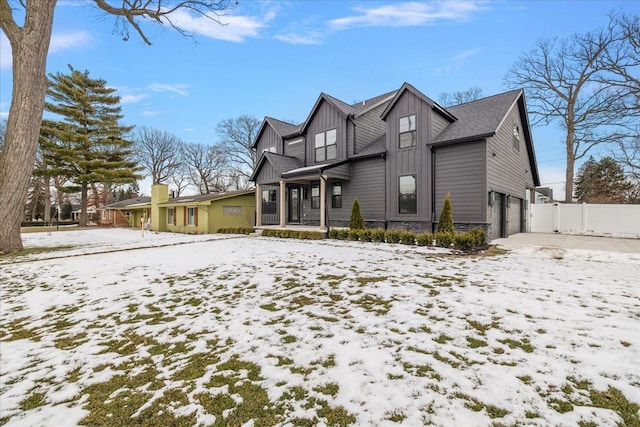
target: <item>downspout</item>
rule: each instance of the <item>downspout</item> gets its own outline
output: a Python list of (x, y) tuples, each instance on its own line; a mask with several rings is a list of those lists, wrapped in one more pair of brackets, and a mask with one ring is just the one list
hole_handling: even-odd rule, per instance
[(353, 143), (353, 154), (355, 155), (357, 151), (356, 140), (356, 124), (354, 120), (354, 115), (352, 114), (348, 114), (347, 116), (347, 120), (348, 120), (352, 123), (353, 127), (352, 134), (353, 140), (352, 145)]
[(436, 207), (435, 203), (436, 201), (436, 193), (435, 195), (436, 187), (436, 179), (435, 168), (436, 164), (435, 159), (435, 150), (432, 144), (430, 147), (431, 157), (431, 203), (432, 207), (431, 212), (431, 217), (432, 233), (435, 233), (435, 229)]

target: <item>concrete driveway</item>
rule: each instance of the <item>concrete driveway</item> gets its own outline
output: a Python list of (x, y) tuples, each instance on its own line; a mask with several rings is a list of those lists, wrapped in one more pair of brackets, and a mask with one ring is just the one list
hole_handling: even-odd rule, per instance
[(640, 239), (590, 236), (548, 233), (521, 233), (512, 235), (507, 238), (495, 239), (490, 243), (505, 247), (532, 246), (556, 247), (564, 249), (581, 249), (628, 253), (636, 253), (640, 254)]

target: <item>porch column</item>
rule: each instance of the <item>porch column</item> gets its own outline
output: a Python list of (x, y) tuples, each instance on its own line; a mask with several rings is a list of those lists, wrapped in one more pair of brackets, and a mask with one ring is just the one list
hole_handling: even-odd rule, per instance
[(285, 227), (286, 225), (286, 214), (285, 216), (286, 205), (285, 200), (286, 202), (286, 185), (285, 181), (280, 181), (280, 227)]
[(262, 198), (261, 194), (262, 192), (262, 188), (261, 184), (256, 184), (256, 218), (255, 223), (256, 221), (256, 227), (258, 227), (262, 226), (261, 215), (262, 217)]
[(323, 175), (320, 180), (320, 228), (324, 230), (326, 227), (326, 188), (326, 182), (327, 176)]

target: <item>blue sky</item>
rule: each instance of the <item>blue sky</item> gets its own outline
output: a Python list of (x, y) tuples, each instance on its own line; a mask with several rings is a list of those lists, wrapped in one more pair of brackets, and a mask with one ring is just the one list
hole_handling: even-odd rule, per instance
[[(621, 10), (628, 14), (639, 14), (640, 3), (631, 1), (442, 1), (433, 2), (375, 1), (271, 1), (243, 0), (219, 19), (227, 25), (221, 26), (209, 20), (182, 14), (174, 16), (174, 22), (182, 28), (195, 33), (195, 38), (185, 37), (167, 27), (146, 24), (144, 28), (153, 45), (148, 47), (132, 29), (128, 41), (124, 41), (114, 21), (85, 0), (59, 0), (55, 13), (54, 28), (48, 62), (48, 72), (68, 72), (67, 63), (80, 70), (89, 70), (91, 78), (104, 78), (121, 96), (125, 124), (152, 127), (172, 132), (186, 142), (213, 144), (218, 140), (214, 127), (222, 120), (248, 114), (261, 118), (266, 115), (294, 122), (303, 122), (320, 93), (324, 92), (350, 103), (399, 88), (405, 80), (436, 101), (441, 92), (454, 92), (476, 86), (487, 96), (505, 91), (502, 78), (520, 55), (532, 49), (539, 38), (564, 37), (576, 32), (586, 32), (607, 24), (609, 12)], [(542, 184), (554, 187), (557, 199), (563, 194), (564, 154), (562, 129), (553, 126), (532, 128)], [(5, 36), (0, 34), (0, 116), (7, 116), (11, 96), (11, 52)]]

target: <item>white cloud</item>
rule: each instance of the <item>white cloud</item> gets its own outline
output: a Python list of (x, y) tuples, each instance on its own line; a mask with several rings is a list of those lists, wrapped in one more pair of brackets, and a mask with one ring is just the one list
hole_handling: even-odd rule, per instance
[(0, 119), (7, 119), (9, 115), (9, 113), (7, 112), (0, 112)]
[(63, 50), (71, 48), (75, 48), (87, 45), (91, 40), (91, 34), (86, 31), (77, 31), (79, 32), (65, 33), (56, 33), (52, 34), (49, 51), (49, 53), (54, 53)]
[[(91, 40), (91, 36), (89, 32), (85, 31), (78, 31), (80, 32), (64, 33), (56, 33), (52, 34), (49, 51), (49, 53), (54, 53), (68, 49), (75, 48), (87, 45)], [(11, 68), (12, 64), (12, 50), (9, 42), (4, 33), (0, 33), (0, 68)]]
[(136, 95), (130, 94), (125, 94), (120, 97), (120, 103), (123, 104), (132, 104), (137, 103), (149, 97), (147, 94), (140, 94)]
[(194, 16), (183, 10), (179, 10), (174, 12), (168, 17), (164, 19), (167, 24), (170, 18), (170, 23), (184, 31), (215, 39), (236, 42), (242, 42), (247, 38), (257, 36), (260, 29), (266, 26), (266, 23), (275, 16), (274, 12), (267, 13), (262, 18), (253, 16), (241, 16), (231, 15), (215, 17), (216, 21), (205, 16), (199, 15)]
[(480, 48), (476, 48), (463, 51), (449, 58), (448, 62), (445, 65), (435, 68), (434, 75), (438, 76), (443, 75), (449, 75), (454, 73), (462, 69), (465, 65), (468, 59), (480, 53), (483, 50)]
[(306, 34), (301, 34), (293, 33), (283, 34), (275, 36), (276, 39), (290, 44), (316, 45), (321, 43), (321, 33), (317, 32), (310, 32)]
[(430, 3), (414, 2), (396, 3), (373, 8), (355, 7), (354, 9), (358, 14), (353, 16), (335, 19), (328, 23), (335, 29), (345, 29), (355, 27), (377, 26), (394, 27), (415, 26), (436, 23), (440, 21), (461, 21), (468, 20), (473, 13), (482, 9), (479, 1), (439, 1)]
[(189, 94), (187, 90), (186, 90), (189, 86), (185, 84), (177, 83), (179, 84), (169, 84), (153, 83), (149, 85), (148, 84), (147, 88), (155, 92), (165, 92), (163, 91), (172, 92), (178, 94), (182, 96), (188, 96)]

